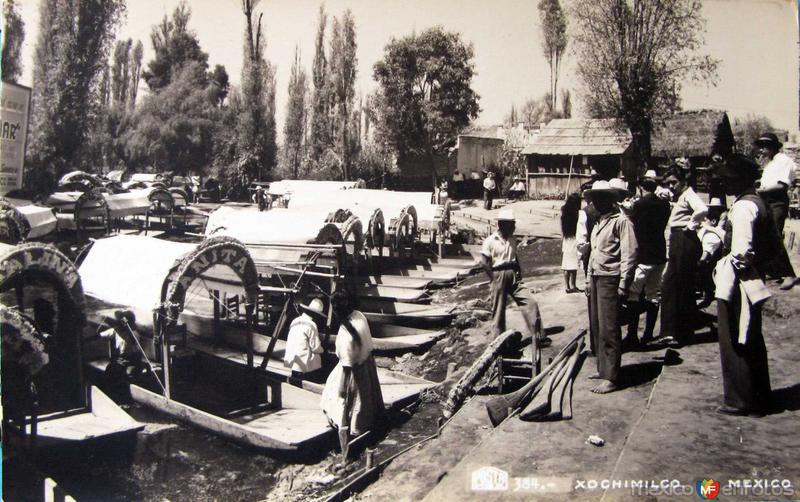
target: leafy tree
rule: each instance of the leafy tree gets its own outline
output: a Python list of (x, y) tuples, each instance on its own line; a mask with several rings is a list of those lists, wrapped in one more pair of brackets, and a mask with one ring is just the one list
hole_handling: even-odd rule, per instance
[[(705, 23), (701, 13), (702, 5), (701, 0), (576, 0), (572, 14), (575, 21), (575, 49), (578, 57), (577, 74), (583, 85), (583, 99), (590, 114), (595, 117), (615, 118), (620, 128), (628, 128), (632, 135), (633, 150), (643, 170), (650, 158), (650, 140), (654, 119), (679, 109), (682, 82), (689, 80), (711, 83), (715, 80), (717, 62), (708, 56), (699, 54), (704, 42)], [(640, 173), (628, 172), (625, 176), (636, 177)]]
[(275, 114), (275, 69), (264, 56), (265, 42), (262, 27), (263, 12), (259, 14), (258, 19), (254, 19), (254, 11), (260, 0), (241, 0), (243, 13), (245, 17), (246, 25), (241, 95), (243, 108), (239, 118), (237, 128), (239, 137), (238, 152), (238, 168), (251, 178), (262, 179), (263, 175), (270, 172), (276, 166), (277, 152)]
[(81, 151), (88, 133), (97, 119), (97, 89), (103, 74), (115, 29), (125, 8), (124, 0), (42, 0), (40, 7), (40, 25), (34, 61), (34, 77), (28, 171), (26, 175), (26, 186), (39, 191), (51, 190), (56, 179), (68, 169), (81, 165)]
[(538, 6), (543, 35), (542, 44), (542, 49), (550, 69), (550, 83), (551, 109), (556, 109), (558, 94), (558, 78), (562, 56), (567, 46), (566, 17), (561, 7), (559, 0), (540, 0)]
[(182, 1), (173, 12), (171, 20), (165, 15), (161, 22), (152, 29), (151, 36), (151, 41), (155, 54), (154, 59), (148, 63), (147, 69), (141, 74), (151, 91), (156, 91), (166, 86), (171, 82), (173, 74), (178, 73), (181, 67), (190, 62), (198, 62), (203, 68), (207, 69), (208, 54), (201, 50), (198, 38), (188, 27), (191, 16), (191, 10), (186, 2)]
[(209, 83), (203, 63), (197, 61), (186, 64), (174, 74), (170, 83), (158, 92), (146, 96), (139, 105), (133, 119), (134, 125), (125, 134), (126, 153), (135, 165), (151, 165), (158, 170), (171, 170), (181, 174), (199, 173), (211, 163), (219, 112), (214, 100), (213, 85)]
[(129, 95), (128, 102), (129, 108), (134, 108), (138, 94), (138, 89), (141, 77), (143, 52), (143, 46), (141, 41), (137, 41), (136, 45), (133, 47), (130, 58), (130, 77), (131, 81), (129, 87)]
[(330, 98), (331, 90), (328, 74), (329, 70), (328, 62), (325, 52), (325, 34), (327, 18), (323, 5), (320, 5), (318, 25), (315, 43), (315, 51), (312, 69), (313, 97), (313, 103), (311, 115), (310, 135), (309, 142), (312, 159), (320, 159), (323, 153), (332, 146), (331, 128), (331, 102)]
[(230, 90), (229, 76), (224, 66), (217, 64), (211, 74), (211, 81), (215, 88), (215, 93), (214, 97), (218, 106), (222, 106)]
[(432, 177), (435, 183), (434, 155), (443, 153), (456, 142), (458, 132), (478, 116), (479, 109), (479, 96), (470, 88), (474, 71), (472, 44), (464, 44), (459, 34), (445, 31), (442, 27), (435, 27), (401, 39), (392, 39), (386, 47), (383, 59), (374, 65), (374, 77), (380, 85), (378, 124), (380, 135), (400, 157), (411, 155), (428, 158)]
[(744, 154), (752, 156), (754, 152), (753, 142), (758, 139), (762, 133), (773, 130), (773, 126), (770, 120), (764, 116), (752, 114), (748, 114), (744, 119), (739, 118), (735, 119), (733, 126), (734, 135), (738, 151)]
[(285, 155), (291, 174), (296, 180), (299, 176), (300, 166), (304, 157), (306, 124), (306, 96), (307, 92), (306, 73), (301, 64), (299, 51), (296, 47), (294, 62), (291, 69), (288, 91), (289, 95), (286, 110), (286, 117), (284, 127), (284, 143)]
[(5, 0), (3, 3), (3, 15), (4, 23), (2, 28), (3, 32), (2, 61), (0, 68), (3, 80), (11, 82), (17, 82), (22, 73), (22, 66), (21, 53), (25, 35), (24, 22), (17, 11), (16, 0)]
[(356, 40), (355, 22), (351, 11), (347, 10), (344, 14), (342, 20), (334, 19), (330, 49), (332, 102), (335, 119), (335, 136), (336, 150), (342, 162), (343, 179), (349, 179), (353, 158), (357, 154), (355, 146), (353, 126), (355, 84), (357, 73)]

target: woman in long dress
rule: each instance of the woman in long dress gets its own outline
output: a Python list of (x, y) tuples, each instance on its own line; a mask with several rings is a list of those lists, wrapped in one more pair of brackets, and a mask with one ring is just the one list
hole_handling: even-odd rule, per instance
[(340, 290), (332, 296), (331, 301), (334, 313), (340, 324), (335, 345), (338, 363), (327, 379), (322, 395), (321, 406), (330, 423), (339, 431), (347, 429), (351, 435), (359, 435), (374, 428), (384, 410), (384, 405), (372, 351), (373, 347), (371, 335), (367, 319), (360, 311), (356, 310), (353, 296), (345, 290)]
[(561, 210), (562, 250), (562, 269), (564, 273), (566, 292), (571, 293), (580, 292), (576, 284), (579, 254), (576, 239), (576, 233), (579, 215), (581, 199), (579, 194), (573, 192), (567, 199)]

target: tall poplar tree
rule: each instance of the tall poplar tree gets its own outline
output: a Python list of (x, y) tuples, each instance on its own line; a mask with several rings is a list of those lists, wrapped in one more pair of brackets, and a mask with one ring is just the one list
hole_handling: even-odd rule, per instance
[(87, 134), (92, 129), (96, 114), (86, 112), (96, 107), (97, 91), (114, 37), (114, 32), (125, 9), (124, 0), (43, 0), (40, 4), (40, 25), (34, 60), (34, 80), (32, 101), (31, 136), (28, 151), (29, 159), (25, 182), (26, 186), (38, 191), (48, 191), (54, 187), (55, 180), (71, 168), (83, 167), (79, 155)]
[(292, 65), (288, 89), (288, 98), (284, 128), (284, 147), (287, 161), (293, 177), (297, 179), (300, 174), (300, 168), (304, 155), (305, 148), (306, 110), (306, 96), (307, 90), (306, 73), (301, 64), (299, 49), (295, 48), (295, 60)]
[(330, 90), (328, 74), (329, 68), (328, 62), (325, 52), (325, 34), (327, 22), (327, 15), (322, 4), (319, 10), (318, 25), (315, 42), (315, 50), (312, 69), (313, 97), (309, 143), (311, 155), (315, 160), (319, 160), (332, 143), (331, 137), (330, 114)]

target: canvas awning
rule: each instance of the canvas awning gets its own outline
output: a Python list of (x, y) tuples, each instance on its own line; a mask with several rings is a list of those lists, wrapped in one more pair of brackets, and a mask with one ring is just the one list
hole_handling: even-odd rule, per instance
[(315, 208), (306, 208), (302, 210), (276, 209), (264, 212), (257, 211), (252, 208), (238, 208), (222, 206), (210, 214), (206, 228), (206, 235), (227, 235), (235, 238), (247, 244), (309, 244), (313, 243), (322, 244), (321, 233), (325, 230), (330, 210)]
[[(120, 235), (95, 241), (80, 266), (79, 270), (86, 294), (106, 303), (127, 307), (135, 313), (137, 326), (151, 329), (153, 325), (153, 314), (167, 297), (176, 287), (180, 289), (182, 298), (190, 294), (208, 295), (208, 289), (237, 294), (247, 293), (253, 295), (258, 279), (252, 260), (240, 243), (229, 243), (225, 253), (226, 243), (220, 239), (207, 240), (200, 244), (179, 243), (142, 236)], [(221, 249), (210, 249), (215, 246)]]

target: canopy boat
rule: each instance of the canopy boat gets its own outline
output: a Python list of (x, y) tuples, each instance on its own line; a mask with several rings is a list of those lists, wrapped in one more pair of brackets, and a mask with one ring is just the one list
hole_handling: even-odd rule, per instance
[(341, 246), (339, 267), (357, 266), (364, 247), (363, 225), (360, 219), (348, 211), (338, 210), (331, 211), (316, 209), (298, 210), (276, 209), (264, 213), (251, 208), (220, 207), (209, 215), (205, 232), (206, 236), (226, 235), (237, 239), (246, 245), (257, 262), (279, 262), (290, 263), (298, 260), (298, 254), (285, 248), (293, 246), (318, 245)]
[[(199, 245), (177, 243), (137, 236), (117, 236), (95, 242), (79, 267), (88, 294), (107, 310), (124, 308), (133, 312), (138, 339), (152, 364), (154, 377), (134, 381), (130, 387), (131, 396), (141, 402), (233, 440), (245, 443), (273, 452), (290, 452), (310, 448), (332, 432), (320, 408), (320, 384), (299, 387), (288, 384), (289, 372), (280, 359), (284, 342), (277, 337), (288, 324), (291, 299), (303, 289), (310, 263), (300, 266), (298, 275), (286, 286), (260, 286), (256, 265), (246, 246), (231, 237), (211, 237)], [(432, 383), (383, 371), (381, 380), (388, 405), (416, 395)], [(103, 368), (100, 349), (93, 366)], [(280, 302), (269, 298), (280, 294)]]
[(52, 208), (39, 206), (25, 200), (5, 198), (0, 200), (0, 217), (8, 227), (11, 235), (17, 237), (6, 243), (12, 244), (31, 239), (39, 239), (48, 235), (57, 229), (57, 218)]
[(49, 244), (27, 243), (16, 246), (0, 244), (0, 331), (3, 341), (3, 419), (4, 441), (10, 434), (21, 446), (36, 447), (78, 443), (92, 439), (135, 435), (144, 426), (125, 413), (99, 389), (86, 381), (82, 369), (82, 331), (86, 321), (85, 303), (82, 286), (77, 270), (67, 257)]
[[(319, 406), (319, 396), (312, 392), (294, 387), (265, 372), (256, 371), (252, 332), (243, 333), (239, 343), (246, 348), (242, 353), (247, 365), (236, 367), (196, 349), (194, 344), (197, 333), (186, 323), (183, 311), (199, 310), (219, 319), (223, 293), (239, 298), (245, 307), (244, 326), (252, 326), (260, 292), (255, 264), (244, 246), (234, 239), (227, 237), (211, 238), (198, 245), (171, 242), (145, 237), (124, 235), (96, 241), (79, 267), (88, 295), (107, 308), (126, 308), (135, 314), (134, 333), (152, 369), (147, 376), (134, 380), (130, 385), (130, 392), (133, 399), (180, 419), (233, 440), (274, 452), (297, 451), (327, 436), (330, 428)], [(93, 367), (103, 368), (105, 363), (101, 350), (95, 352)], [(213, 314), (205, 310), (210, 304), (215, 308)]]

